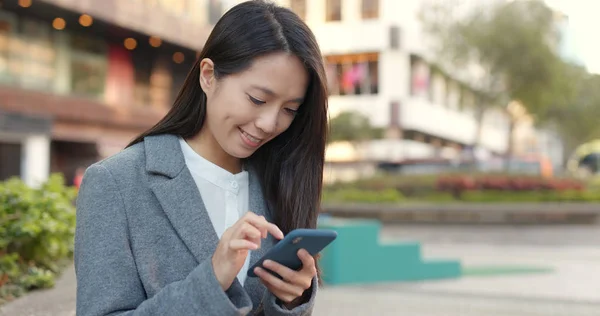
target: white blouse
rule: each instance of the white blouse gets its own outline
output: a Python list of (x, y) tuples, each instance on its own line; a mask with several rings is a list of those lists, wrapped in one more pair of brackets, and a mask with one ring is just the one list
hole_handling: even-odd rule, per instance
[[(180, 138), (179, 140), (186, 164), (198, 188), (206, 209), (219, 239), (221, 238), (225, 230), (231, 226), (248, 211), (249, 203), (249, 186), (248, 171), (243, 171), (237, 174), (233, 174), (209, 161), (204, 158), (194, 151), (184, 139)], [(247, 275), (246, 275), (249, 265), (250, 253), (237, 277), (240, 283), (243, 285)]]

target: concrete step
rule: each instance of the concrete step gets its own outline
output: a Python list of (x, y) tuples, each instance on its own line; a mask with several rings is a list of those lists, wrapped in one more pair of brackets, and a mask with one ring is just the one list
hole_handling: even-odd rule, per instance
[(334, 285), (345, 284), (359, 284), (379, 282), (428, 280), (432, 279), (461, 277), (461, 266), (458, 260), (423, 260), (421, 252), (421, 243), (414, 241), (380, 241), (379, 236), (381, 229), (380, 222), (372, 220), (325, 218), (319, 221), (319, 228), (335, 230), (338, 234), (337, 239), (327, 248), (323, 251), (320, 263), (323, 273), (322, 278), (325, 283)]

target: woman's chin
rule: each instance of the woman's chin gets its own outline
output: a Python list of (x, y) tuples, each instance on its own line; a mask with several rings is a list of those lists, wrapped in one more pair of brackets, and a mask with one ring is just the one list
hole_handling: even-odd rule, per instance
[(244, 159), (249, 157), (259, 148), (254, 149), (242, 148), (239, 147), (232, 150), (227, 151), (228, 154), (233, 157), (239, 159)]

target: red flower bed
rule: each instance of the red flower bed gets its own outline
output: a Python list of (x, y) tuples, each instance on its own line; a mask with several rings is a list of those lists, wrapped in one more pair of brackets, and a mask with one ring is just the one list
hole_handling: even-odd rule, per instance
[(452, 176), (440, 176), (437, 180), (436, 185), (436, 189), (440, 191), (449, 191), (454, 192), (459, 191), (472, 190), (477, 189), (478, 185), (474, 178), (470, 176), (464, 175), (454, 175)]
[(440, 191), (458, 193), (458, 192), (478, 190), (509, 191), (534, 191), (541, 190), (564, 191), (570, 191), (575, 190), (580, 191), (584, 190), (584, 186), (581, 182), (571, 179), (564, 179), (556, 178), (550, 179), (522, 176), (492, 175), (473, 176), (465, 175), (445, 175), (438, 177), (436, 184), (436, 189)]

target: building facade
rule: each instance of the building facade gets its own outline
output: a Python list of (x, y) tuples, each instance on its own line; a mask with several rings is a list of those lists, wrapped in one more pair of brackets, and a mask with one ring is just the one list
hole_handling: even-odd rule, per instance
[(477, 141), (482, 148), (491, 153), (502, 154), (506, 151), (509, 122), (505, 113), (498, 110), (485, 113), (480, 125), (475, 112), (477, 93), (465, 82), (459, 80), (451, 73), (445, 72), (435, 65), (418, 17), (423, 1), (369, 0), (279, 0), (281, 4), (288, 6), (303, 18), (315, 33), (326, 60), (330, 91), (329, 103), (332, 117), (343, 111), (356, 111), (368, 116), (374, 126), (383, 128), (387, 131), (385, 140), (372, 142), (363, 158), (375, 160), (395, 160), (446, 152), (457, 153), (474, 145)]
[[(167, 111), (211, 29), (223, 13), (241, 0), (2, 0), (0, 8), (0, 179), (19, 175), (32, 185), (43, 181), (50, 172), (62, 172), (71, 180), (76, 169), (113, 154), (124, 147), (134, 136), (159, 120)], [(385, 138), (368, 143), (359, 154), (361, 160), (397, 160), (437, 156), (454, 156), (477, 143), (483, 152), (501, 154), (507, 150), (509, 121), (502, 110), (487, 111), (480, 121), (475, 112), (479, 96), (463, 76), (443, 70), (434, 63), (418, 18), (423, 1), (371, 0), (276, 0), (280, 4), (288, 6), (307, 22), (315, 34), (325, 58), (330, 91), (331, 117), (345, 111), (355, 111), (366, 115), (374, 126), (385, 130)]]
[(133, 0), (127, 1), (105, 0), (2, 0), (0, 8), (0, 180), (19, 175), (31, 186), (44, 181), (51, 172), (62, 172), (70, 182), (76, 170), (119, 151), (139, 133), (156, 123), (168, 110), (215, 21), (222, 15), (222, 2), (210, 0)]

